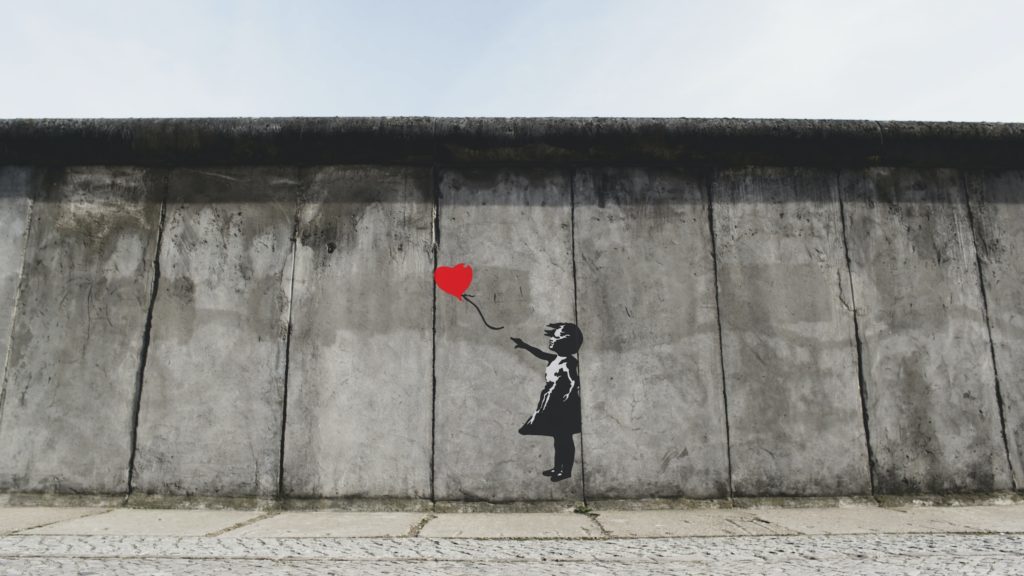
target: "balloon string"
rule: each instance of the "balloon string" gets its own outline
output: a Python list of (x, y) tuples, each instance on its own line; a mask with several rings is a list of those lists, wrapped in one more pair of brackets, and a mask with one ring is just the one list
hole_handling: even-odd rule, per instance
[(489, 329), (497, 331), (497, 330), (501, 330), (505, 327), (496, 327), (489, 324), (484, 317), (480, 309), (471, 299), (472, 295), (468, 294), (463, 294), (463, 299), (470, 303), (477, 311), (480, 317), (483, 322)]

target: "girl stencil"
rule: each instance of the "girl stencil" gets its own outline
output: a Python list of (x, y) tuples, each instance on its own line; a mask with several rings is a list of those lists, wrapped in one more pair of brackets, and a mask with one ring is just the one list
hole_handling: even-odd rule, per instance
[(534, 413), (519, 430), (519, 434), (528, 435), (553, 436), (554, 441), (554, 467), (541, 473), (549, 477), (553, 483), (570, 477), (574, 463), (575, 449), (573, 435), (581, 432), (581, 412), (578, 369), (578, 361), (573, 355), (577, 353), (583, 342), (582, 333), (576, 325), (569, 323), (548, 324), (545, 335), (549, 337), (548, 347), (553, 353), (548, 353), (527, 344), (519, 338), (511, 338), (517, 348), (521, 348), (548, 363), (545, 373), (546, 384)]

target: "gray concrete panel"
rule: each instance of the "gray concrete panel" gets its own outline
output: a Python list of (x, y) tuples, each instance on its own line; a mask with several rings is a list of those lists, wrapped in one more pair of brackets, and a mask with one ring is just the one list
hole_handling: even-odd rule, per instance
[(727, 390), (734, 493), (738, 495), (828, 495), (870, 493), (870, 479), (859, 387), (854, 322), (835, 173), (823, 170), (783, 168), (750, 168), (725, 171), (715, 177), (712, 193), (718, 269), (724, 367)]
[(1012, 471), (1017, 489), (1024, 488), (1024, 354), (1020, 354), (1024, 347), (1024, 172), (1014, 171), (971, 175), (967, 180), (975, 233), (988, 307), (988, 315), (1005, 421), (1005, 434)]
[[(445, 171), (441, 177), (439, 265), (470, 264), (475, 270), (470, 290), (490, 322), (505, 329), (495, 332), (486, 328), (471, 305), (439, 290), (436, 294), (436, 335), (435, 494), (438, 500), (569, 500), (581, 498), (580, 436), (576, 434), (576, 462), (572, 478), (554, 484), (539, 473), (553, 465), (553, 443), (551, 437), (519, 435), (517, 431), (532, 414), (545, 384), (545, 362), (515, 348), (509, 337), (519, 337), (537, 347), (546, 348), (545, 324), (574, 319), (571, 243), (571, 185), (567, 172), (550, 170), (494, 171)], [(582, 326), (584, 341), (581, 357), (587, 356), (587, 326)], [(581, 380), (581, 393), (585, 396), (588, 384)]]
[[(0, 358), (6, 359), (24, 257), (24, 253), (31, 201), (39, 182), (38, 171), (27, 168), (15, 167), (1, 167), (0, 172)], [(0, 412), (2, 412), (3, 396), (2, 374), (0, 374)]]
[(6, 377), (6, 395), (0, 428), (0, 488), (13, 491), (120, 493), (127, 489), (136, 386), (145, 324), (152, 287), (163, 185), (141, 169), (88, 167), (53, 171), (33, 207), (19, 307), (15, 318)]
[(582, 399), (586, 439), (587, 495), (591, 498), (634, 498), (667, 497), (711, 498), (728, 496), (728, 462), (713, 258), (706, 190), (701, 180), (679, 171), (595, 169), (578, 172), (575, 185), (575, 236), (580, 324), (586, 328), (586, 347), (581, 356)]
[(292, 241), (300, 182), (295, 169), (238, 169), (211, 171), (178, 170), (171, 173), (165, 229), (161, 249), (159, 286), (154, 308), (151, 341), (143, 385), (133, 490), (137, 492), (188, 495), (272, 496), (278, 488), (292, 257)]
[(1010, 478), (1000, 427), (991, 354), (980, 289), (974, 243), (959, 172), (939, 169), (926, 171), (903, 168), (878, 168), (842, 172), (841, 181), (854, 291), (856, 295), (876, 489), (880, 493), (987, 491), (1009, 488)]
[(331, 167), (316, 170), (300, 209), (293, 303), (284, 479), (287, 496), (429, 498), (431, 469), (433, 292), (433, 195), (430, 169)]

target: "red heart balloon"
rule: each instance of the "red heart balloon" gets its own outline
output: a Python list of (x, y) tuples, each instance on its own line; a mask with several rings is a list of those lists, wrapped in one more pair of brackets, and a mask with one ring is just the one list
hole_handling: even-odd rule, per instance
[(463, 263), (459, 263), (452, 267), (440, 266), (435, 269), (434, 277), (436, 285), (442, 290), (456, 297), (461, 300), (464, 293), (469, 287), (472, 281), (473, 272), (471, 267)]

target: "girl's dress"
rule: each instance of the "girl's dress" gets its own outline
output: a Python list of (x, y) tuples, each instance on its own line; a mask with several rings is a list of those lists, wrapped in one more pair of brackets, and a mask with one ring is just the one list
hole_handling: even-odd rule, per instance
[[(572, 356), (551, 360), (546, 371), (546, 385), (542, 392), (535, 412), (518, 431), (523, 435), (560, 436), (581, 433), (581, 410), (578, 373), (577, 368), (579, 362)], [(573, 381), (577, 382), (575, 386), (571, 385)], [(564, 397), (569, 393), (568, 400)]]

